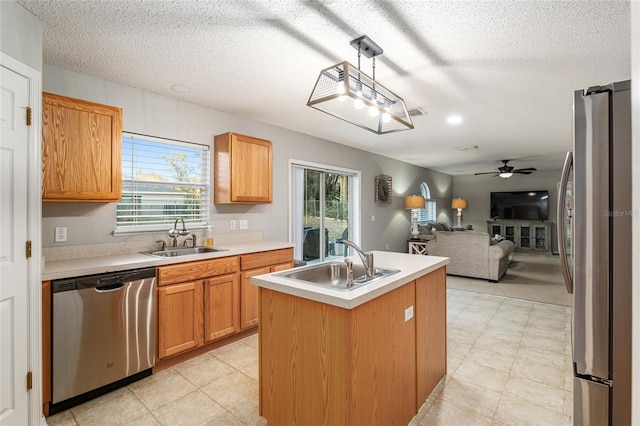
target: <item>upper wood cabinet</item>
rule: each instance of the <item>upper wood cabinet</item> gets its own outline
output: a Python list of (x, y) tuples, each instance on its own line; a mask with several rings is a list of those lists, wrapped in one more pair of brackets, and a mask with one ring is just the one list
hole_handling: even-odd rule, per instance
[(121, 164), (122, 108), (99, 104), (43, 92), (43, 167), (42, 200), (50, 202), (115, 202), (121, 200), (122, 189)]
[(272, 202), (272, 174), (273, 170), (272, 161), (272, 145), (270, 141), (233, 133), (225, 133), (214, 137), (214, 203), (219, 204), (256, 204)]

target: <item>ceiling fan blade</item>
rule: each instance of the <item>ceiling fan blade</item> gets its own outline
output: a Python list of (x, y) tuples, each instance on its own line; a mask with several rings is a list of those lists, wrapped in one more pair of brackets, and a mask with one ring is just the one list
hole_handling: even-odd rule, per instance
[(474, 175), (479, 175), (492, 174), (497, 172), (493, 171), (491, 172), (486, 172), (474, 173)]
[(528, 167), (525, 169), (518, 169), (511, 171), (514, 173), (520, 173), (527, 174), (527, 175), (537, 170), (539, 170), (534, 167)]

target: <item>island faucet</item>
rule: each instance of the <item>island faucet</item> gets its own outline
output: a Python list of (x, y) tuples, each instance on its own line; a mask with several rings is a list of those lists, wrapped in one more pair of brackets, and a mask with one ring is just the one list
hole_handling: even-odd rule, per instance
[[(175, 220), (173, 229), (169, 230), (168, 232), (168, 236), (173, 239), (172, 247), (177, 247), (177, 237), (180, 236), (185, 236), (189, 234), (190, 233), (186, 228), (185, 223), (182, 217), (179, 217)], [(182, 230), (178, 230), (177, 227), (178, 221), (182, 221)]]
[(359, 246), (354, 243), (346, 239), (342, 241), (346, 245), (353, 248), (359, 256), (363, 264), (365, 271), (365, 280), (369, 279), (375, 275), (374, 258), (372, 252), (364, 252)]

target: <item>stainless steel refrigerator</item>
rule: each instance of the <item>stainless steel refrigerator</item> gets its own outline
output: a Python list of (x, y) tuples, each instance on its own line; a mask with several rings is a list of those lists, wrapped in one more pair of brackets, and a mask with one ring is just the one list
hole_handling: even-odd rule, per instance
[(558, 243), (567, 290), (573, 294), (572, 349), (574, 376), (574, 412), (573, 421), (575, 425), (631, 425), (631, 199), (631, 121), (630, 80), (576, 91), (574, 95), (574, 147), (566, 156), (558, 197)]

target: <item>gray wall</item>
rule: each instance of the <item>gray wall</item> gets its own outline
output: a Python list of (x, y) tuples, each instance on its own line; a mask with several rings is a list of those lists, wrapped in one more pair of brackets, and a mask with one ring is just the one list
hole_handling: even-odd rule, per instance
[[(550, 171), (537, 171), (530, 175), (515, 175), (508, 179), (504, 179), (490, 175), (476, 176), (454, 176), (453, 181), (453, 197), (467, 198), (468, 208), (463, 210), (462, 225), (472, 224), (475, 230), (486, 232), (487, 228), (486, 221), (491, 220), (490, 213), (490, 193), (494, 191), (510, 191), (545, 190), (549, 191), (549, 218), (548, 222), (552, 223), (551, 236), (553, 253), (557, 253), (556, 221), (557, 185), (560, 180), (561, 170), (554, 170)], [(452, 210), (451, 213), (455, 221), (457, 221), (456, 212)]]
[[(362, 230), (362, 246), (366, 249), (384, 250), (388, 244), (390, 251), (406, 251), (409, 234), (409, 212), (404, 210), (403, 196), (418, 193), (420, 182), (426, 181), (438, 203), (440, 217), (450, 221), (450, 209), (445, 208), (451, 200), (452, 180), (451, 176), (295, 132), (107, 81), (45, 65), (43, 72), (43, 90), (49, 92), (91, 101), (122, 107), (125, 131), (208, 144), (212, 145), (214, 135), (230, 131), (272, 140), (274, 152), (274, 197), (272, 205), (212, 205), (211, 221), (217, 234), (229, 234), (229, 219), (249, 219), (249, 231), (262, 231), (265, 239), (288, 240), (288, 163), (291, 158), (362, 171), (361, 194)], [(115, 226), (115, 204), (73, 203), (43, 203), (43, 247), (66, 245), (89, 244), (164, 238), (165, 234), (144, 234), (113, 237), (112, 232)], [(393, 180), (393, 196), (391, 205), (381, 207), (374, 203), (374, 181), (377, 174), (391, 175)], [(53, 243), (55, 226), (67, 226), (69, 240), (65, 243)]]
[(0, 3), (0, 50), (6, 54), (38, 71), (42, 71), (42, 25), (41, 21), (13, 0), (2, 0)]

